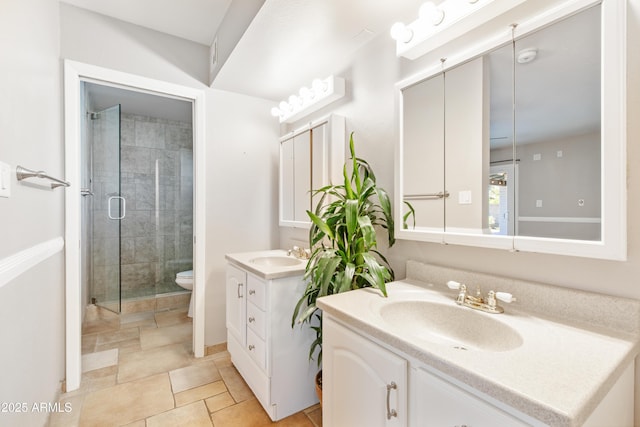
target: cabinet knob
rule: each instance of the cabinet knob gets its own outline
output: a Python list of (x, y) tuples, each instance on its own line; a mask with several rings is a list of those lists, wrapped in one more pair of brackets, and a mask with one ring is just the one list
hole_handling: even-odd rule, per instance
[(255, 295), (256, 291), (254, 289), (250, 289), (249, 292), (250, 295)]
[(254, 350), (255, 346), (250, 344), (248, 347), (249, 351), (250, 351)]
[(248, 320), (251, 324), (252, 323), (255, 321), (255, 318), (253, 317), (249, 317)]

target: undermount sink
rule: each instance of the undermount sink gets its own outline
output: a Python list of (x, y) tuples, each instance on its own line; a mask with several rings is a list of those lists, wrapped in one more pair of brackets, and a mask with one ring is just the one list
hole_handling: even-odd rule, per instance
[(251, 259), (249, 262), (257, 265), (275, 267), (283, 267), (300, 265), (303, 261), (296, 258), (284, 256), (265, 256)]
[(471, 309), (457, 306), (452, 300), (450, 305), (427, 301), (397, 301), (384, 305), (380, 310), (380, 314), (383, 320), (394, 328), (408, 333), (418, 339), (437, 344), (447, 345), (462, 350), (475, 350), (499, 352), (512, 350), (522, 345), (522, 338), (518, 332), (509, 326), (491, 317), (495, 315), (482, 313)]

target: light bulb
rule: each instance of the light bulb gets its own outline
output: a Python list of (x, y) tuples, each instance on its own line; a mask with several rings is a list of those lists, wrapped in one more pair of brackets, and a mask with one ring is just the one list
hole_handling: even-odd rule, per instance
[(299, 97), (295, 95), (291, 95), (288, 100), (290, 105), (294, 108), (295, 108), (299, 107), (302, 103), (300, 98)]
[(291, 111), (292, 109), (291, 105), (285, 101), (281, 101), (283, 102), (280, 102), (279, 107), (280, 111), (284, 113), (287, 112)]
[(271, 110), (271, 115), (275, 117), (279, 117), (281, 114), (281, 110), (277, 107), (273, 107)]
[(328, 86), (326, 82), (320, 79), (314, 79), (312, 83), (312, 88), (316, 95), (320, 95), (328, 89)]
[(439, 25), (444, 19), (445, 14), (443, 10), (437, 7), (434, 3), (429, 1), (425, 3), (420, 7), (419, 12), (419, 18), (426, 21), (430, 22), (435, 26)]
[(390, 32), (391, 37), (398, 42), (407, 43), (413, 38), (413, 33), (411, 29), (409, 29), (404, 23), (398, 22), (391, 27)]
[(315, 97), (315, 93), (307, 87), (302, 87), (299, 91), (300, 98), (303, 105), (306, 105), (310, 103)]

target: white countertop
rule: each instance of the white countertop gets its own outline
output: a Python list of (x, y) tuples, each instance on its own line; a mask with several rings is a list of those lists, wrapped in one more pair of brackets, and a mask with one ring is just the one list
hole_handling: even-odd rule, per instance
[(345, 323), (414, 358), (524, 413), (552, 426), (576, 426), (582, 424), (606, 394), (627, 366), (632, 363), (639, 350), (638, 335), (595, 326), (586, 326), (535, 315), (505, 303), (505, 314), (476, 313), (504, 323), (517, 331), (522, 336), (522, 345), (512, 350), (498, 352), (478, 350), (462, 351), (451, 346), (417, 339), (416, 336), (386, 322), (380, 315), (380, 308), (390, 302), (405, 300), (426, 300), (455, 306), (455, 292), (415, 280), (406, 280), (387, 284), (388, 298), (384, 298), (380, 292), (371, 288), (357, 290), (318, 299), (318, 307)]
[[(304, 274), (307, 261), (298, 259), (292, 255), (288, 255), (286, 250), (277, 249), (279, 250), (272, 250), (249, 252), (226, 254), (225, 258), (232, 263), (264, 279), (275, 279), (300, 275)], [(298, 263), (291, 266), (267, 265), (261, 265), (251, 262), (255, 259), (265, 257), (284, 257), (289, 259), (298, 261)]]

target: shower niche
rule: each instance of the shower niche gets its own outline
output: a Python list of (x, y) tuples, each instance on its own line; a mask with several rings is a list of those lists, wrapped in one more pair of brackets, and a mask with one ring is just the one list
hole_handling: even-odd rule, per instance
[(192, 104), (188, 101), (84, 82), (82, 93), (85, 112), (83, 119), (81, 156), (82, 172), (82, 284), (85, 303), (95, 303), (114, 312), (129, 311), (148, 311), (188, 304), (190, 295), (175, 283), (176, 273), (193, 269), (193, 153)]

